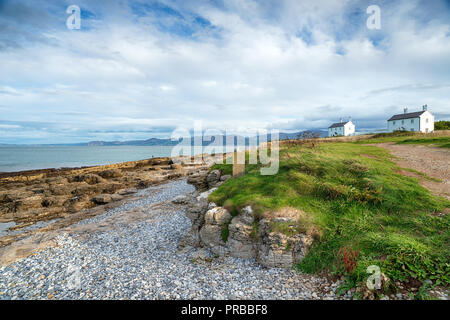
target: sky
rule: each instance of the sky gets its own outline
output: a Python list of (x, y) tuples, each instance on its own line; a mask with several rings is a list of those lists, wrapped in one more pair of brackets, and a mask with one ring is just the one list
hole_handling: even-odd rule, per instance
[[(202, 121), (202, 127), (242, 134), (257, 129), (278, 129), (283, 132), (326, 128), (332, 123), (351, 116), (358, 130), (385, 129), (387, 120), (392, 114), (402, 113), (404, 107), (417, 112), (425, 103), (438, 120), (450, 120), (450, 0), (365, 1), (343, 0), (275, 0), (271, 1), (231, 0), (178, 0), (142, 1), (137, 0), (99, 1), (83, 0), (49, 1), (0, 0), (0, 143), (70, 143), (103, 140), (107, 141), (157, 138), (168, 138), (175, 129), (192, 128), (194, 121)], [(70, 29), (65, 25), (69, 15), (66, 10), (71, 4), (81, 7), (81, 29)], [(369, 29), (366, 24), (370, 4), (380, 7), (381, 29)]]

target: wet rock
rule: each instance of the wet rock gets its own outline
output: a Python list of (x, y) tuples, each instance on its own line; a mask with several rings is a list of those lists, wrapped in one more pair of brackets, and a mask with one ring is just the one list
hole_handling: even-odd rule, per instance
[(118, 191), (118, 194), (121, 195), (126, 196), (124, 195), (129, 195), (137, 193), (137, 189), (135, 188), (129, 188), (127, 189), (122, 189)]
[(122, 176), (122, 172), (118, 169), (107, 169), (109, 170), (105, 170), (98, 173), (99, 176), (106, 179), (117, 178)]
[(123, 196), (119, 194), (112, 194), (111, 196), (111, 200), (114, 201), (119, 201), (125, 198), (123, 197), (125, 196)]
[(27, 197), (19, 200), (15, 202), (15, 207), (19, 210), (27, 210), (35, 208), (39, 208), (42, 206), (43, 196), (41, 195), (34, 195), (36, 196)]
[(172, 159), (168, 158), (157, 158), (153, 159), (150, 159), (148, 162), (149, 165), (154, 165), (152, 166), (161, 165), (169, 165), (173, 164), (173, 163)]
[(139, 181), (137, 184), (137, 188), (142, 189), (149, 188), (147, 187), (151, 186), (153, 182), (149, 180), (145, 180), (147, 181)]
[(0, 197), (0, 202), (1, 204), (5, 203), (9, 203), (14, 201), (14, 198), (9, 194), (1, 194)]
[(80, 175), (77, 175), (68, 177), (67, 179), (69, 183), (80, 182), (84, 182), (90, 185), (98, 184), (99, 183), (104, 182), (104, 180), (99, 176), (95, 174), (84, 174)]
[(102, 195), (98, 195), (92, 198), (91, 201), (96, 204), (101, 205), (106, 204), (112, 201), (112, 199), (111, 195), (107, 194), (100, 194)]
[(49, 186), (49, 190), (51, 194), (57, 196), (71, 194), (72, 190), (72, 189), (71, 185), (62, 183), (57, 183), (59, 184), (53, 184)]

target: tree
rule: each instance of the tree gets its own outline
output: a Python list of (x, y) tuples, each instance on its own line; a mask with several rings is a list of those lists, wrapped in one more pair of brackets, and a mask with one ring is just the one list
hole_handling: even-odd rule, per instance
[(442, 120), (441, 121), (435, 122), (434, 127), (435, 130), (450, 130), (450, 121), (446, 121)]

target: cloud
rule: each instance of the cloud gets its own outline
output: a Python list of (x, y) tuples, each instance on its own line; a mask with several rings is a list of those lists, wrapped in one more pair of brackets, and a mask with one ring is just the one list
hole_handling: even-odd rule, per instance
[(12, 128), (2, 128), (0, 142), (73, 142), (104, 139), (147, 138), (154, 135), (169, 137), (175, 127), (192, 127), (194, 120), (202, 120), (205, 127), (234, 130), (257, 128), (275, 128), (286, 130), (326, 128), (329, 124), (351, 115), (360, 128), (384, 128), (386, 119), (406, 106), (413, 110), (425, 104), (438, 116), (446, 115), (450, 101), (448, 71), (450, 67), (450, 9), (446, 1), (435, 1), (432, 6), (423, 1), (378, 1), (381, 8), (382, 30), (367, 30), (365, 22), (367, 15), (365, 11), (371, 1), (336, 0), (300, 1), (168, 1), (78, 1), (83, 13), (82, 30), (68, 30), (65, 25), (67, 3), (49, 0), (35, 3), (20, 0), (2, 2), (0, 9), (0, 120), (27, 127), (20, 135)]

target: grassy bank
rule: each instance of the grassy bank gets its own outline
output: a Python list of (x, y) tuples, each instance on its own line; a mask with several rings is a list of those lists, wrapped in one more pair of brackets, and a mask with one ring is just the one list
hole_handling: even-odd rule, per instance
[[(260, 217), (284, 207), (297, 208), (304, 213), (295, 226), (273, 226), (278, 230), (289, 232), (303, 232), (314, 229), (317, 237), (309, 253), (298, 267), (303, 271), (311, 273), (326, 270), (333, 274), (347, 276), (351, 285), (363, 284), (369, 275), (366, 270), (369, 265), (378, 265), (383, 273), (393, 280), (403, 281), (407, 279), (431, 280), (435, 283), (448, 285), (450, 268), (450, 215), (439, 216), (435, 215), (450, 206), (449, 201), (434, 196), (419, 184), (415, 178), (406, 177), (398, 173), (398, 168), (386, 150), (358, 142), (321, 143), (314, 148), (297, 144), (283, 144), (280, 153), (280, 168), (278, 174), (271, 176), (261, 176), (257, 165), (246, 166), (246, 176), (227, 181), (210, 196), (210, 200), (238, 212), (247, 205), (251, 205)], [(351, 250), (360, 250), (354, 270), (346, 268), (342, 253)], [(231, 172), (231, 165), (217, 165), (213, 168)]]
[(417, 132), (401, 131), (390, 133), (383, 133), (377, 134), (372, 137), (367, 139), (360, 140), (357, 142), (363, 144), (366, 143), (375, 143), (394, 142), (398, 144), (415, 144), (432, 145), (438, 147), (446, 148), (450, 148), (450, 134), (448, 130), (444, 131), (437, 131), (433, 133), (429, 134), (419, 133)]

